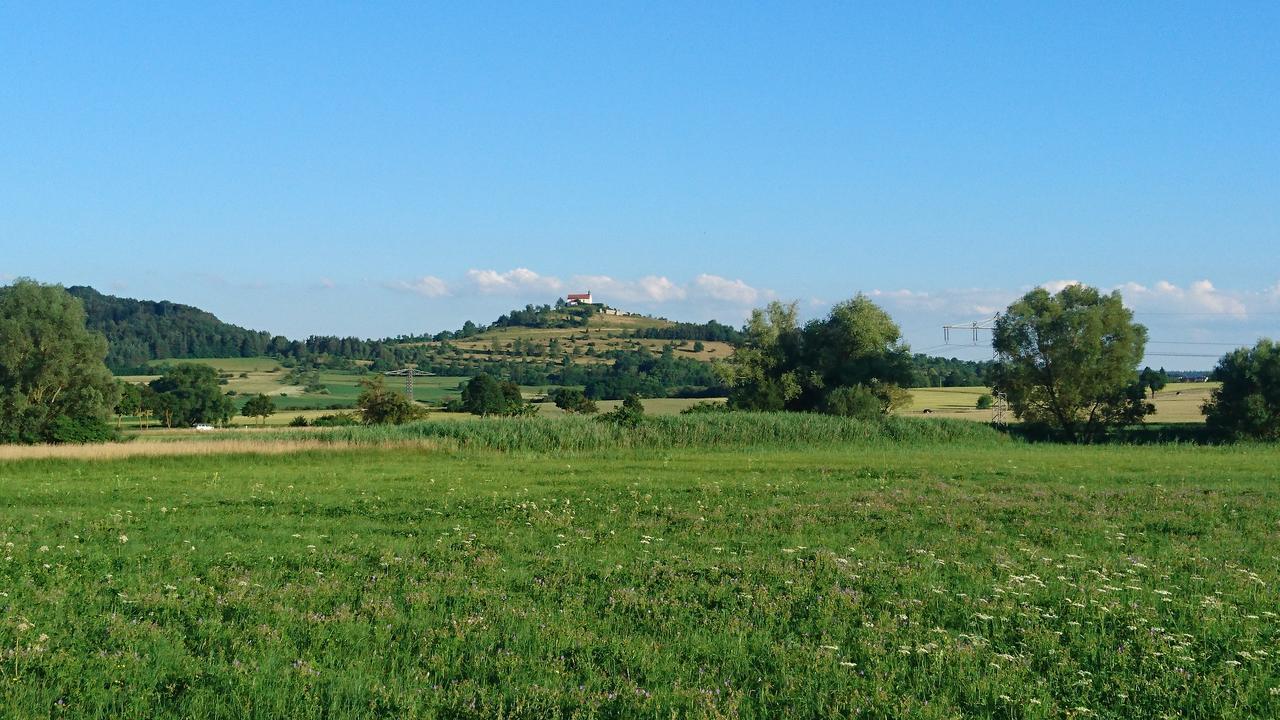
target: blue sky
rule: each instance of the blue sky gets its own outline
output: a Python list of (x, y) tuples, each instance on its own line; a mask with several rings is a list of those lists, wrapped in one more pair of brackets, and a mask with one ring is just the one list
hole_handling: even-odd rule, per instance
[(919, 5), (852, 3), (548, 4), (0, 3), (0, 279), (25, 276), (125, 295), (194, 303), (238, 324), (299, 336), (318, 332), (375, 336), (457, 327), (464, 319), (488, 320), (510, 307), (587, 289), (620, 307), (682, 319), (736, 322), (770, 298), (795, 299), (811, 315), (859, 291), (870, 293), (895, 315), (919, 350), (941, 343), (941, 323), (979, 318), (1036, 285), (1074, 280), (1120, 290), (1170, 354), (1152, 360), (1173, 367), (1213, 364), (1173, 353), (1214, 354), (1222, 348), (1185, 342), (1248, 342), (1280, 326), (1280, 10), (1276, 3), (952, 3)]

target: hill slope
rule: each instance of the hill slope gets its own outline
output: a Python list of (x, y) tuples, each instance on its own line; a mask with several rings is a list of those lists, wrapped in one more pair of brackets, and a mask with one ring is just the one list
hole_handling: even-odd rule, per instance
[[(71, 286), (67, 291), (82, 301), (86, 311), (88, 328), (106, 335), (109, 345), (106, 364), (116, 372), (136, 369), (151, 360), (162, 358), (259, 357), (272, 351), (272, 334), (250, 330), (223, 322), (211, 313), (192, 306), (164, 301), (149, 301), (105, 295), (88, 286)], [(285, 340), (279, 337), (277, 344)]]

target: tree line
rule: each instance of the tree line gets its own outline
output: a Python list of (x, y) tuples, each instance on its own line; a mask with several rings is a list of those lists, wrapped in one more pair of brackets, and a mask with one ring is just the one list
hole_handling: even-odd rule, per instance
[[(862, 417), (882, 416), (906, 402), (905, 387), (918, 380), (919, 369), (892, 318), (867, 297), (860, 295), (836, 305), (827, 316), (800, 324), (795, 305), (775, 302), (753, 312), (734, 356), (715, 366), (716, 378), (705, 375), (710, 365), (675, 356), (671, 347), (656, 355), (644, 350), (617, 352), (611, 365), (560, 367), (562, 383), (584, 386), (583, 399), (609, 395), (632, 397), (684, 382), (724, 385), (731, 409), (819, 412)], [(997, 358), (982, 372), (1024, 425), (1076, 442), (1097, 441), (1114, 429), (1138, 423), (1154, 410), (1146, 394), (1167, 382), (1167, 374), (1148, 368), (1138, 371), (1148, 337), (1116, 292), (1106, 294), (1088, 286), (1071, 285), (1054, 294), (1038, 287), (1011, 304), (996, 322), (993, 343)], [(111, 433), (107, 420), (112, 409), (131, 407), (133, 391), (115, 382), (104, 362), (110, 351), (104, 336), (89, 329), (83, 302), (61, 287), (22, 279), (0, 289), (0, 442), (68, 442), (100, 439)], [(1231, 351), (1220, 360), (1213, 374), (1221, 383), (1204, 407), (1208, 429), (1223, 438), (1280, 439), (1280, 346), (1263, 339), (1253, 347)], [(137, 407), (172, 426), (194, 422), (225, 422), (231, 411), (231, 400), (220, 390), (216, 371), (200, 364), (179, 364), (137, 392)], [(381, 387), (381, 376), (372, 377), (361, 395), (365, 414), (405, 419), (398, 394)], [(491, 378), (512, 408), (514, 378)], [(492, 384), (484, 380), (471, 395), (493, 397)]]

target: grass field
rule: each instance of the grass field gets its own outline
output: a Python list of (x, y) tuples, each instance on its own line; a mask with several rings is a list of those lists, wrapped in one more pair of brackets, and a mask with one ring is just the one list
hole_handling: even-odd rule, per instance
[[(785, 428), (764, 416), (755, 442), (733, 446), (538, 452), (441, 445), (95, 460), (27, 460), (0, 462), (0, 704), (4, 717), (962, 717), (1259, 718), (1280, 716), (1280, 556), (1280, 489), (1274, 483), (1275, 447), (1069, 447), (1011, 442), (980, 426), (903, 420), (892, 434), (832, 443), (833, 418), (794, 421), (809, 444), (766, 442)], [(579, 422), (484, 421), (465, 428), (586, 428)], [(722, 419), (670, 419), (672, 440)]]

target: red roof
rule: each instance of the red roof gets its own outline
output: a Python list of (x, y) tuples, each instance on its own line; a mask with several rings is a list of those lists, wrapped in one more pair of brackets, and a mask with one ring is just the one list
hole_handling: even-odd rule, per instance
[(588, 293), (572, 293), (568, 294), (567, 299), (573, 300), (574, 299), (586, 299), (591, 297), (591, 295), (588, 291)]

